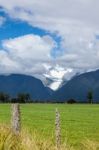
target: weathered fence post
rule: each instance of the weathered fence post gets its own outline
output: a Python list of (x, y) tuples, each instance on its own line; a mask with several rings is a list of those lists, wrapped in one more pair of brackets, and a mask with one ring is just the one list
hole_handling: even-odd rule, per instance
[(55, 124), (55, 128), (56, 142), (56, 146), (58, 150), (60, 150), (61, 140), (61, 134), (60, 121), (60, 114), (57, 108), (56, 110), (56, 115)]
[(12, 129), (15, 134), (19, 134), (21, 129), (21, 124), (20, 111), (20, 105), (18, 104), (12, 104), (12, 114), (11, 125)]

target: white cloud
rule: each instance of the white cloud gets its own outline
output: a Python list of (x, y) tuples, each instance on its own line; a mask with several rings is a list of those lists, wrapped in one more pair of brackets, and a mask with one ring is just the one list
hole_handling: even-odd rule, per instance
[[(64, 76), (65, 75), (69, 73), (69, 75), (72, 71), (72, 69), (68, 68), (69, 69), (64, 69), (64, 68), (58, 65), (55, 65), (53, 68), (52, 66), (46, 71), (49, 71), (45, 74), (43, 74), (47, 77), (53, 79), (53, 78), (57, 80), (57, 79), (62, 80), (62, 79)], [(45, 64), (44, 65), (45, 67)]]
[(19, 63), (10, 58), (10, 57), (7, 52), (3, 51), (5, 50), (0, 50), (0, 73), (2, 74), (6, 74), (4, 73), (8, 74), (12, 72), (14, 73), (17, 69), (18, 71), (20, 67), (19, 68)]
[(43, 66), (43, 62), (48, 62), (52, 60), (51, 52), (54, 47), (56, 47), (56, 44), (54, 40), (49, 36), (43, 36), (41, 37), (37, 35), (30, 34), (28, 35), (27, 35), (19, 37), (12, 39), (4, 40), (2, 43), (3, 50), (0, 50), (0, 56), (1, 60), (0, 65), (0, 72), (2, 72), (1, 70), (3, 67), (3, 73), (5, 70), (5, 74), (8, 70), (8, 72), (16, 73), (20, 73), (31, 74), (31, 75), (35, 74), (39, 74), (47, 69)]
[[(42, 1), (36, 0), (13, 0), (9, 0), (9, 2), (6, 0), (0, 0), (0, 4), (11, 17), (17, 19), (23, 20), (29, 23), (30, 25), (45, 29), (49, 31), (50, 32), (56, 32), (56, 34), (60, 35), (62, 40), (60, 48), (64, 50), (63, 56), (59, 59), (65, 59), (66, 62), (73, 60), (74, 61), (80, 61), (80, 59), (82, 63), (86, 61), (86, 57), (91, 50), (90, 50), (89, 46), (91, 42), (95, 42), (95, 34), (99, 33), (98, 25), (99, 26), (98, 14), (99, 12), (99, 1), (97, 0), (86, 0), (88, 1), (82, 0), (50, 0), (50, 4), (48, 0), (40, 0)], [(95, 49), (94, 46), (93, 49)], [(72, 68), (72, 63), (71, 66)]]
[(18, 37), (16, 38), (3, 41), (3, 48), (9, 51), (9, 54), (14, 58), (19, 58), (25, 60), (34, 60), (32, 61), (36, 60), (40, 61), (43, 60), (41, 61), (49, 60), (51, 56), (50, 57), (51, 50), (55, 47), (55, 43), (51, 37), (50, 36), (46, 36), (45, 38), (45, 36), (41, 37), (37, 35), (35, 35), (29, 34), (31, 35), (27, 35), (20, 37)]

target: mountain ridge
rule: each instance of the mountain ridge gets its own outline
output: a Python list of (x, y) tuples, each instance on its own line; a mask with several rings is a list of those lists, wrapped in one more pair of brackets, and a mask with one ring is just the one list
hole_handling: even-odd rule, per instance
[(52, 97), (53, 97), (53, 100), (65, 101), (71, 98), (75, 99), (79, 101), (87, 101), (87, 97), (88, 91), (92, 90), (93, 92), (94, 99), (97, 101), (99, 100), (99, 94), (97, 92), (99, 89), (99, 70), (94, 71), (88, 72), (75, 76), (59, 89), (54, 93)]
[(25, 93), (25, 92), (30, 94), (32, 99), (37, 100), (45, 100), (49, 99), (50, 95), (50, 93), (47, 88), (43, 85), (42, 81), (34, 77), (26, 75), (20, 74), (13, 74), (9, 75), (0, 75), (0, 92), (4, 92), (10, 95), (12, 96), (10, 97), (16, 97), (18, 93), (23, 93), (21, 92)]
[(13, 97), (16, 97), (17, 94), (22, 92), (24, 93), (28, 93), (30, 94), (32, 99), (34, 100), (43, 101), (48, 102), (46, 101), (57, 102), (64, 102), (72, 98), (78, 101), (79, 102), (87, 102), (87, 97), (88, 91), (92, 90), (94, 99), (96, 102), (99, 101), (99, 80), (99, 68), (98, 70), (84, 73), (79, 75), (74, 76), (72, 79), (66, 82), (56, 91), (51, 90), (50, 88), (45, 86), (41, 80), (31, 76), (19, 74), (4, 75), (0, 75), (0, 92), (5, 92), (9, 94)]

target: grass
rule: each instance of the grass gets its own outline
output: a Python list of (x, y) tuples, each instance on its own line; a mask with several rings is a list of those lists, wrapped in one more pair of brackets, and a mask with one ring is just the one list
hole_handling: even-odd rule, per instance
[(40, 136), (36, 134), (35, 133), (31, 135), (29, 134), (25, 131), (26, 132), (22, 131), (21, 130), (20, 134), (17, 134), (17, 135), (12, 132), (11, 129), (11, 128), (4, 126), (0, 126), (0, 150), (74, 150), (73, 147), (72, 147), (66, 143), (60, 145), (60, 148), (57, 148), (53, 142), (47, 139), (48, 140), (44, 139), (42, 140)]
[[(61, 133), (62, 137), (62, 141), (67, 140), (69, 144), (74, 146), (75, 147), (81, 147), (81, 143), (87, 139), (90, 141), (97, 142), (95, 143), (99, 142), (99, 105), (87, 105), (89, 104), (84, 105), (76, 104), (72, 105), (62, 104), (23, 104), (21, 105), (22, 123), (22, 128), (24, 128), (28, 130), (31, 133), (35, 131), (43, 138), (51, 138), (51, 139), (54, 143), (54, 136), (55, 114), (55, 108), (58, 108), (60, 112), (61, 118), (61, 129), (62, 129)], [(0, 104), (0, 123), (10, 125), (10, 104)], [(85, 142), (85, 146), (89, 144)]]

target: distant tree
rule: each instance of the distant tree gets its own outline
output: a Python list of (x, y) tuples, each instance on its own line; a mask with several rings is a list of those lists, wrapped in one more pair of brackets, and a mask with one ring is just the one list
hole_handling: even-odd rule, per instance
[(11, 103), (18, 103), (18, 99), (16, 98), (11, 98)]
[(31, 101), (31, 97), (29, 93), (27, 93), (26, 92), (25, 97), (26, 102), (30, 102)]
[(5, 94), (5, 102), (10, 102), (10, 95), (9, 94)]
[(17, 99), (19, 103), (26, 103), (30, 102), (30, 94), (28, 93), (19, 93), (17, 97)]
[(72, 99), (70, 99), (66, 102), (69, 104), (73, 104), (76, 103), (76, 100)]
[(4, 102), (2, 103), (7, 102), (11, 101), (10, 100), (10, 96), (7, 94), (3, 92), (0, 92), (0, 102)]
[(0, 92), (0, 102), (5, 102), (5, 94), (2, 92)]
[(23, 93), (19, 93), (17, 97), (18, 102), (21, 103), (25, 103), (26, 99), (25, 101), (25, 94)]
[(88, 103), (93, 103), (93, 92), (91, 91), (89, 91), (87, 95)]

